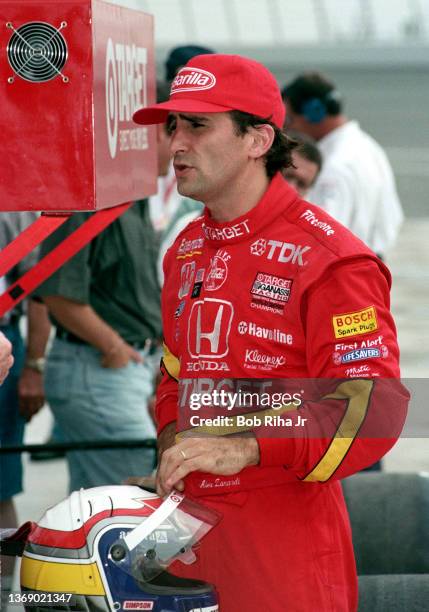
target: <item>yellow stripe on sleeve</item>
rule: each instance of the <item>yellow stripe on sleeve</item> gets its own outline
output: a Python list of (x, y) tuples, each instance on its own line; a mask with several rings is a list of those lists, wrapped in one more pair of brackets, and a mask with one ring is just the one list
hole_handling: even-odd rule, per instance
[(304, 481), (311, 481), (326, 482), (333, 474), (340, 465), (351, 446), (366, 416), (371, 395), (374, 383), (369, 379), (356, 379), (344, 382), (339, 385), (334, 393), (324, 396), (323, 399), (332, 399), (347, 400), (348, 404), (344, 417), (334, 437), (324, 455), (316, 466), (304, 479)]
[(163, 358), (162, 358), (164, 366), (168, 374), (178, 382), (180, 370), (180, 362), (178, 358), (171, 352), (165, 343), (163, 343)]

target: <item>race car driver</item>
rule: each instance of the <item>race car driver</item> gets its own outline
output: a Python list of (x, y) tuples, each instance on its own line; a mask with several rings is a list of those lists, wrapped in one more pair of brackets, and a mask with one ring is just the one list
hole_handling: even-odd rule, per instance
[[(284, 108), (275, 78), (258, 62), (238, 56), (214, 54), (194, 57), (180, 70), (172, 85), (169, 101), (135, 112), (136, 123), (151, 124), (167, 121), (179, 193), (204, 202), (206, 211), (180, 234), (164, 259), (163, 317), (165, 349), (157, 403), (160, 461), (157, 478), (158, 493), (166, 495), (174, 486), (196, 496), (223, 514), (223, 519), (199, 549), (197, 575), (217, 584), (222, 612), (252, 611), (276, 612), (351, 611), (357, 608), (357, 581), (349, 524), (339, 480), (378, 460), (392, 446), (403, 424), (407, 395), (399, 383), (399, 356), (395, 327), (389, 309), (390, 272), (364, 244), (322, 210), (300, 199), (296, 191), (285, 182), (280, 171), (291, 163), (291, 144), (282, 132)], [(214, 391), (228, 387), (231, 381), (280, 386), (299, 380), (300, 402), (285, 409), (293, 427), (284, 420), (271, 428), (253, 410), (250, 425), (240, 428), (237, 415), (214, 422), (195, 421), (192, 401), (197, 397), (215, 413), (225, 415), (224, 405), (216, 408)], [(328, 381), (328, 391), (307, 401), (307, 381), (317, 384)]]

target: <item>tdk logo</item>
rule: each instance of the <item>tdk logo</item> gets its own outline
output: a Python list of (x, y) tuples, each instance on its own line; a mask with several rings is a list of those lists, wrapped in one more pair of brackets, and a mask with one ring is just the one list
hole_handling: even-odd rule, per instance
[(275, 240), (271, 240), (259, 239), (250, 245), (250, 250), (253, 255), (260, 256), (265, 255), (268, 260), (276, 260), (280, 263), (289, 263), (296, 264), (300, 266), (304, 266), (308, 263), (303, 258), (304, 253), (305, 253), (311, 249), (312, 247), (293, 244)]

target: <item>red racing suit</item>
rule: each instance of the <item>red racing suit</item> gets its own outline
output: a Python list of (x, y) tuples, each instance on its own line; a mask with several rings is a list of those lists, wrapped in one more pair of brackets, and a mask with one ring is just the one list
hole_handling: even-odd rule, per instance
[[(179, 421), (179, 429), (191, 429), (188, 406), (191, 391), (212, 390), (225, 379), (335, 379), (338, 385), (320, 401), (304, 401), (291, 415), (301, 414), (316, 422), (310, 435), (284, 436), (256, 432), (260, 451), (260, 465), (246, 468), (235, 476), (222, 477), (195, 472), (186, 477), (186, 492), (200, 497), (223, 513), (223, 520), (201, 544), (198, 562), (181, 573), (211, 581), (219, 589), (222, 612), (243, 610), (323, 612), (356, 610), (357, 602), (356, 574), (349, 523), (339, 480), (373, 463), (390, 450), (403, 425), (408, 396), (399, 383), (399, 355), (395, 326), (389, 310), (390, 273), (381, 261), (357, 238), (318, 207), (301, 199), (278, 173), (259, 202), (249, 213), (228, 223), (214, 223), (208, 211), (190, 224), (178, 237), (164, 259), (165, 282), (162, 301), (165, 348), (156, 409), (159, 432), (171, 421)], [(389, 421), (388, 434), (374, 436), (374, 427)], [(224, 427), (212, 429), (216, 436), (243, 431)]]

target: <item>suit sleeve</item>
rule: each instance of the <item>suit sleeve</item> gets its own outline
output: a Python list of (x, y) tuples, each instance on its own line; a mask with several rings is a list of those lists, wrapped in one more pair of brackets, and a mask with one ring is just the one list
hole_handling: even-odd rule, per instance
[(297, 477), (302, 480), (323, 482), (347, 476), (368, 466), (378, 460), (393, 446), (403, 427), (409, 396), (399, 379), (399, 354), (394, 323), (389, 308), (389, 282), (375, 261), (363, 259), (352, 262), (338, 264), (326, 272), (323, 279), (309, 289), (303, 297), (302, 308), (302, 323), (305, 329), (307, 364), (309, 374), (313, 380), (317, 379), (321, 389), (320, 401), (303, 403), (297, 412), (307, 419), (307, 425), (301, 437), (269, 439), (262, 436), (259, 441), (262, 466), (283, 465), (294, 471)]

